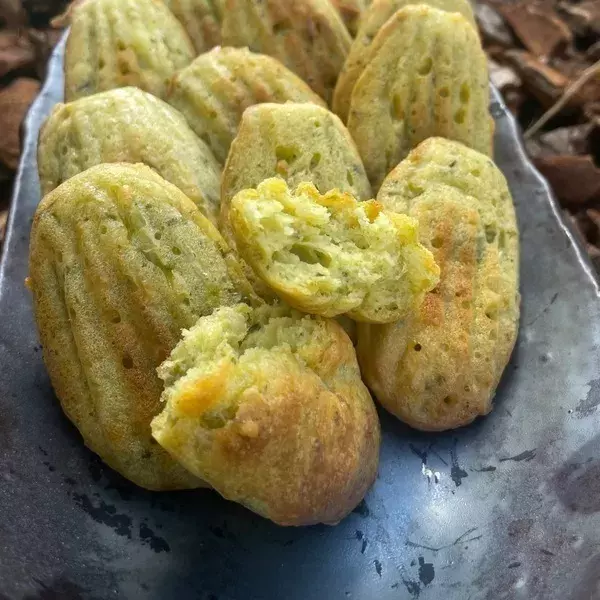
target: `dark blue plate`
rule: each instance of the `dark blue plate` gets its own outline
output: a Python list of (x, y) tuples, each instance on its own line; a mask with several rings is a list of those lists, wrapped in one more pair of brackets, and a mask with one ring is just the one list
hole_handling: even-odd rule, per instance
[(26, 120), (25, 154), (19, 172), (0, 274), (0, 591), (1, 599), (168, 598), (225, 600), (468, 599), (589, 600), (600, 597), (600, 309), (598, 284), (585, 254), (563, 222), (547, 185), (526, 159), (514, 122), (495, 93), (492, 111), (497, 123), (496, 160), (508, 178), (517, 207), (522, 239), (522, 326), (520, 339), (497, 396), (495, 412), (468, 428), (442, 435), (423, 435), (410, 430), (381, 412), (384, 437), (379, 478), (363, 503), (337, 527), (280, 528), (209, 492), (151, 493), (132, 486), (89, 452), (58, 407), (43, 364), (32, 315), (30, 295), (25, 288), (30, 224), (40, 196), (36, 167), (36, 143), (40, 125), (62, 95), (61, 48), (52, 59), (48, 81)]

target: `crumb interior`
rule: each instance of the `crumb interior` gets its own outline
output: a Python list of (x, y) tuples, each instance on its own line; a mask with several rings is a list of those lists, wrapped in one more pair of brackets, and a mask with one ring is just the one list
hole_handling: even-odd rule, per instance
[(412, 302), (412, 296), (428, 285), (424, 264), (424, 250), (418, 243), (416, 222), (408, 217), (384, 212), (380, 204), (374, 201), (358, 202), (350, 195), (334, 190), (321, 196), (312, 184), (301, 184), (293, 194), (282, 180), (273, 179), (263, 182), (254, 193), (243, 193), (234, 200), (237, 209), (251, 238), (257, 259), (271, 280), (304, 296), (328, 299), (336, 308), (325, 316), (334, 316), (366, 304), (364, 308), (377, 319), (377, 314), (396, 313)]
[(166, 409), (172, 417), (188, 416), (198, 418), (205, 428), (223, 427), (228, 421), (234, 418), (238, 407), (248, 389), (252, 389), (256, 381), (260, 379), (256, 371), (267, 362), (276, 360), (281, 353), (291, 354), (304, 364), (300, 349), (306, 347), (316, 333), (318, 324), (315, 319), (282, 306), (264, 306), (255, 310), (242, 303), (233, 307), (222, 307), (209, 316), (202, 317), (192, 329), (184, 332), (184, 336), (170, 356), (158, 369), (159, 377), (164, 381), (165, 387), (163, 398), (167, 403)]

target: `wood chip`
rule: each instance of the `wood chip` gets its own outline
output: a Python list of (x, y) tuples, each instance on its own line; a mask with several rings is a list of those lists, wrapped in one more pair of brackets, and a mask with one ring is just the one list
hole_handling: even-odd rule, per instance
[[(584, 244), (587, 243), (588, 237), (581, 225), (580, 219), (575, 215), (567, 210), (563, 210), (562, 213), (564, 219), (571, 224), (572, 228), (576, 234)], [(589, 222), (589, 220), (586, 215), (586, 221)]]
[(46, 75), (47, 65), (48, 61), (53, 50), (63, 34), (63, 31), (53, 28), (48, 28), (44, 29), (28, 29), (27, 35), (34, 49), (35, 55), (35, 67), (36, 73), (39, 79), (44, 80)]
[(27, 20), (26, 14), (23, 8), (21, 0), (0, 0), (0, 24), (2, 24), (8, 29), (15, 29), (25, 25)]
[(600, 60), (600, 39), (592, 45), (586, 50), (586, 58), (592, 62)]
[(576, 4), (565, 1), (559, 2), (558, 8), (569, 25), (577, 34), (582, 35), (588, 32), (593, 31), (600, 34), (600, 2), (597, 0), (587, 0)]
[(600, 248), (592, 244), (587, 244), (586, 247), (589, 256), (592, 264), (596, 270), (596, 271), (600, 272)]
[(583, 105), (600, 100), (600, 71), (599, 69), (597, 76), (590, 79), (577, 93), (574, 97), (574, 99), (578, 104)]
[(590, 224), (590, 231), (587, 237), (588, 241), (593, 245), (597, 245), (600, 240), (600, 211), (593, 208), (585, 210), (585, 214), (589, 224)]
[(572, 155), (581, 155), (589, 153), (589, 137), (594, 127), (593, 124), (587, 123), (568, 127), (558, 128), (542, 134), (533, 139), (526, 140), (526, 146), (528, 151), (533, 158), (571, 154)]
[(523, 80), (524, 85), (537, 100), (546, 108), (552, 105), (560, 98), (570, 82), (568, 78), (558, 71), (536, 59), (532, 54), (521, 50), (511, 50), (504, 53), (504, 57), (516, 70)]
[(589, 155), (582, 156), (560, 155), (534, 159), (535, 165), (549, 181), (562, 205), (568, 208), (575, 208), (583, 205), (593, 200), (600, 200), (600, 170), (595, 164), (593, 158)]
[(488, 62), (491, 82), (502, 92), (508, 89), (520, 88), (523, 83), (521, 78), (513, 67), (506, 65), (502, 65), (491, 59)]
[(525, 47), (539, 58), (545, 58), (572, 43), (573, 36), (569, 28), (548, 2), (526, 0), (515, 4), (499, 4), (498, 9)]
[(1, 211), (0, 212), (0, 245), (3, 240), (4, 240), (7, 221), (8, 219), (8, 210), (3, 210)]
[(14, 172), (0, 162), (0, 207), (2, 202), (2, 185), (13, 178)]
[(506, 105), (513, 114), (517, 115), (523, 102), (527, 99), (522, 89), (523, 82), (521, 78), (514, 68), (508, 65), (501, 65), (491, 58), (488, 60), (491, 81), (499, 90), (502, 94)]
[[(552, 67), (559, 71), (573, 81), (578, 80), (584, 72), (593, 65), (585, 55), (578, 55), (576, 54), (571, 57), (563, 59), (559, 58), (552, 61)], [(600, 72), (598, 77), (592, 77), (588, 79), (571, 99), (571, 106), (580, 106), (593, 101), (600, 99)]]
[(584, 113), (587, 120), (591, 123), (597, 128), (600, 129), (600, 99), (599, 101), (590, 103), (584, 107)]
[(30, 41), (25, 37), (15, 32), (7, 31), (0, 31), (0, 77), (3, 77), (14, 72), (33, 71), (35, 60), (35, 51)]
[(587, 250), (589, 255), (592, 260), (592, 262), (597, 262), (600, 257), (600, 249), (596, 246), (591, 244), (587, 244), (586, 247)]
[(0, 130), (2, 134), (0, 138), (0, 162), (10, 169), (15, 170), (18, 165), (21, 150), (20, 137), (20, 127), (30, 105), (39, 92), (40, 86), (38, 81), (28, 78), (19, 78), (7, 87), (0, 91)]
[(598, 235), (598, 231), (595, 225), (584, 210), (574, 214), (570, 213), (583, 237), (591, 243), (597, 243), (599, 240)]
[(486, 4), (475, 4), (475, 15), (483, 39), (485, 43), (498, 45), (504, 48), (510, 48), (514, 46), (516, 41), (514, 36), (502, 17), (494, 8)]
[(598, 229), (600, 232), (600, 212), (596, 209), (589, 209), (585, 211), (590, 220), (591, 220)]
[(584, 70), (579, 77), (568, 86), (561, 98), (556, 101), (540, 118), (525, 131), (524, 136), (527, 139), (533, 136), (553, 118), (561, 113), (567, 107), (580, 99), (580, 93), (589, 82), (596, 79), (600, 76), (600, 60), (598, 62)]
[(507, 107), (511, 112), (514, 116), (518, 118), (520, 112), (523, 105), (527, 99), (527, 94), (523, 91), (523, 87), (519, 89), (508, 89), (503, 93), (504, 101)]

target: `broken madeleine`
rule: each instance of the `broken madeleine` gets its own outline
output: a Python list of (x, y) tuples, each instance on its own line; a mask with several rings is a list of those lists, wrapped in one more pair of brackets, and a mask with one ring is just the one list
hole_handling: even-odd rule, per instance
[(382, 205), (373, 200), (360, 202), (350, 195), (333, 189), (322, 196), (312, 183), (300, 184), (293, 193), (283, 179), (273, 178), (264, 181), (255, 189), (244, 190), (235, 196), (232, 202), (230, 216), (238, 251), (259, 277), (290, 305), (305, 312), (330, 317), (346, 314), (353, 319), (373, 323), (385, 323), (398, 320), (419, 306), (425, 294), (437, 284), (439, 271), (431, 253), (418, 243), (417, 222), (406, 216), (384, 211)]
[(201, 319), (185, 336), (157, 371), (166, 386), (162, 397), (166, 408), (152, 422), (153, 437), (192, 473), (206, 481), (222, 495), (281, 525), (335, 524), (348, 514), (362, 499), (376, 477), (380, 442), (380, 427), (374, 404), (361, 378), (352, 343), (341, 327), (334, 321), (301, 314), (286, 307), (264, 306), (254, 310), (242, 303), (232, 307), (224, 307)]
[[(243, 113), (238, 132), (232, 143), (223, 172), (221, 189), (220, 230), (229, 245), (235, 249), (235, 240), (231, 227), (229, 213), (231, 200), (240, 191), (256, 187), (267, 178), (280, 176), (293, 187), (302, 182), (312, 182), (322, 193), (337, 188), (365, 201), (372, 197), (371, 187), (357, 149), (348, 131), (337, 116), (321, 106), (311, 103), (290, 103), (283, 104), (265, 103), (249, 107)], [(266, 299), (272, 299), (272, 293), (255, 275), (249, 266), (243, 262), (245, 272), (259, 295)]]
[(234, 243), (229, 222), (229, 209), (232, 198), (242, 190), (255, 187), (268, 178), (279, 176), (294, 187), (303, 182), (311, 182), (323, 193), (335, 188), (350, 193), (363, 201), (372, 197), (372, 191), (361, 159), (355, 144), (346, 128), (337, 116), (322, 106), (311, 103), (289, 103), (284, 104), (266, 103), (252, 106), (244, 111), (237, 135), (233, 141), (223, 172), (221, 190), (221, 230), (228, 243)]

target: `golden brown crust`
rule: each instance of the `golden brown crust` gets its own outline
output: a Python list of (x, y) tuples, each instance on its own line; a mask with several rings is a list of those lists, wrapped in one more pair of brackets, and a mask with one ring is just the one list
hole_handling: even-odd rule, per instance
[[(310, 335), (296, 348), (274, 342), (251, 343), (237, 352), (234, 359), (225, 359), (209, 368), (202, 377), (192, 375), (187, 384), (170, 393), (165, 411), (153, 421), (153, 433), (157, 440), (193, 472), (201, 475), (221, 494), (282, 525), (306, 525), (322, 522), (336, 524), (357, 505), (376, 477), (380, 436), (377, 414), (368, 392), (362, 383), (352, 344), (340, 326), (331, 321), (295, 314), (293, 326), (302, 329), (310, 325)], [(225, 420), (209, 427), (201, 421), (207, 406), (221, 401), (228, 393), (236, 407)], [(207, 379), (212, 381), (209, 389), (218, 391), (212, 398), (206, 399)], [(217, 311), (209, 318), (213, 321), (225, 315), (224, 311)], [(200, 402), (199, 412), (195, 416), (189, 407)], [(203, 320), (187, 336), (197, 336)], [(290, 327), (288, 316), (280, 327)], [(185, 402), (185, 411), (180, 410), (182, 397)], [(201, 367), (214, 357), (197, 363)], [(275, 337), (286, 334), (279, 330)]]
[(160, 97), (165, 97), (170, 76), (191, 62), (194, 52), (191, 42), (182, 26), (161, 0), (87, 0), (75, 6), (71, 12), (71, 24), (65, 54), (65, 98), (67, 102), (99, 92), (120, 87), (134, 86)]
[(212, 311), (217, 305), (237, 303), (242, 296), (237, 285), (243, 285), (238, 268), (220, 235), (189, 199), (146, 166), (113, 164), (96, 166), (72, 178), (45, 197), (36, 211), (30, 240), (30, 279), (36, 320), (51, 381), (64, 411), (82, 433), (85, 443), (113, 468), (140, 486), (156, 490), (198, 487), (201, 483), (172, 460), (151, 438), (150, 421), (159, 411), (162, 386), (154, 370), (178, 342), (181, 328), (191, 326), (199, 317)]
[(420, 202), (410, 213), (419, 219), (423, 239), (426, 243), (435, 237), (444, 241), (439, 247), (431, 249), (442, 272), (441, 282), (434, 293), (429, 293), (417, 314), (403, 322), (382, 327), (359, 328), (359, 348), (363, 375), (376, 396), (385, 407), (411, 426), (426, 430), (445, 430), (471, 422), (476, 416), (487, 413), (491, 408), (488, 392), (479, 399), (480, 389), (465, 392), (471, 366), (470, 345), (470, 333), (473, 317), (471, 304), (457, 301), (455, 297), (473, 298), (476, 268), (477, 234), (480, 223), (476, 207), (463, 205), (461, 195), (442, 189), (438, 192), (446, 197), (441, 201), (431, 200), (424, 205)]
[(144, 163), (186, 194), (211, 221), (217, 223), (220, 201), (220, 167), (209, 148), (190, 129), (182, 115), (163, 101), (137, 88), (127, 87), (92, 95), (67, 104), (57, 104), (40, 131), (38, 150), (38, 167), (43, 196), (69, 178), (97, 164), (119, 162)]
[(455, 142), (433, 138), (418, 146), (386, 179), (377, 198), (389, 209), (405, 212), (419, 220), (422, 243), (431, 249), (441, 269), (441, 279), (438, 288), (428, 295), (419, 312), (411, 319), (385, 326), (358, 326), (358, 351), (363, 377), (378, 399), (388, 410), (413, 427), (425, 430), (444, 430), (462, 426), (491, 411), (493, 395), (510, 356), (517, 336), (519, 317), (518, 235), (514, 210), (506, 181), (490, 159)]
[(372, 56), (374, 40), (379, 31), (392, 16), (399, 10), (409, 5), (422, 4), (450, 12), (457, 12), (461, 14), (476, 28), (475, 20), (469, 0), (376, 0), (364, 12), (360, 21), (360, 26), (338, 79), (334, 93), (332, 105), (334, 111), (346, 123), (350, 108), (351, 96), (356, 83)]
[(308, 83), (314, 91), (329, 102), (340, 70), (345, 60), (351, 44), (351, 38), (340, 16), (328, 0), (227, 0), (222, 32), (224, 45), (243, 47), (247, 46), (253, 51), (273, 56)]
[(219, 47), (198, 57), (187, 67), (178, 73), (172, 80), (167, 101), (185, 116), (194, 132), (209, 145), (221, 163), (225, 162), (231, 144), (237, 132), (244, 110), (252, 105), (268, 102), (311, 102), (324, 106), (324, 101), (300, 78), (272, 57), (251, 52), (246, 48)]
[(440, 136), (459, 141), (490, 156), (492, 149), (493, 123), (488, 111), (489, 95), (487, 60), (476, 32), (466, 19), (458, 13), (449, 13), (423, 5), (406, 7), (395, 13), (380, 30), (373, 43), (371, 58), (354, 87), (351, 98), (348, 128), (358, 147), (372, 185), (377, 190), (386, 176), (419, 142), (433, 136)]

